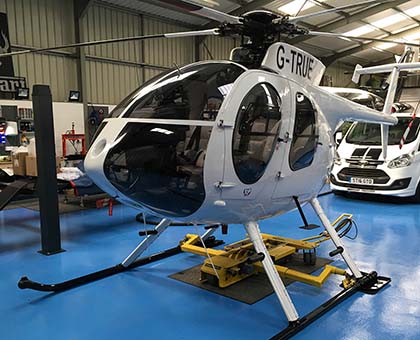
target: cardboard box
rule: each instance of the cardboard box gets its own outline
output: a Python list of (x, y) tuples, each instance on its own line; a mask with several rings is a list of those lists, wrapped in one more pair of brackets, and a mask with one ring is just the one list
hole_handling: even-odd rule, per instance
[(12, 154), (12, 158), (13, 170), (14, 175), (25, 176), (26, 174), (26, 158), (28, 154), (27, 152), (19, 152), (21, 153)]
[[(32, 156), (26, 156), (26, 175), (29, 176), (37, 176), (37, 158)], [(60, 167), (61, 157), (56, 157), (56, 170)]]

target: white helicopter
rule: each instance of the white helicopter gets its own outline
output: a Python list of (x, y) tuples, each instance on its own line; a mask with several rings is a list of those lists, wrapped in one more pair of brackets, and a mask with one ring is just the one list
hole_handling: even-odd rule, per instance
[[(174, 221), (196, 224), (243, 224), (256, 252), (261, 255), (263, 266), (292, 328), (297, 329), (306, 323), (299, 315), (278, 273), (262, 239), (258, 221), (293, 210), (297, 204), (310, 203), (359, 286), (380, 286), (376, 273), (366, 274), (361, 272), (319, 204), (317, 197), (329, 173), (334, 157), (333, 132), (341, 121), (358, 121), (393, 125), (398, 120), (389, 114), (395, 93), (397, 77), (392, 77), (389, 92), (382, 112), (372, 110), (330, 93), (318, 86), (326, 68), (319, 59), (300, 49), (280, 41), (283, 36), (308, 34), (363, 40), (402, 43), (384, 39), (363, 38), (331, 33), (309, 31), (295, 24), (308, 17), (378, 2), (372, 1), (344, 6), (321, 12), (291, 18), (265, 11), (252, 11), (238, 18), (188, 1), (166, 1), (182, 9), (219, 21), (223, 25), (215, 29), (105, 40), (9, 53), (1, 56), (72, 47), (78, 47), (122, 41), (209, 35), (239, 35), (245, 43), (232, 50), (229, 61), (203, 61), (174, 69), (149, 80), (120, 103), (99, 127), (85, 160), (85, 169), (92, 180), (103, 190), (120, 202), (161, 218), (160, 222), (120, 265), (119, 271), (129, 268), (151, 243)], [(19, 284), (21, 288), (48, 290), (46, 286), (23, 278)], [(203, 241), (211, 230), (202, 236)], [(413, 46), (418, 44), (404, 43)]]

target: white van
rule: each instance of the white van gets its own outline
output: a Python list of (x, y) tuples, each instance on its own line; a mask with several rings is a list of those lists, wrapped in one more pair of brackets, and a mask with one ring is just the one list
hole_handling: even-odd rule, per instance
[[(337, 147), (335, 160), (330, 176), (331, 188), (335, 193), (354, 192), (404, 197), (413, 197), (416, 201), (420, 201), (420, 133), (420, 118), (415, 118), (401, 149), (400, 146), (401, 140), (409, 125), (412, 120), (413, 112), (398, 112), (393, 114), (398, 118), (398, 124), (389, 128), (389, 136), (386, 161), (382, 157), (381, 134), (380, 124), (358, 123), (353, 123), (347, 131)], [(330, 88), (328, 90), (341, 96), (380, 110), (383, 106), (382, 99), (366, 91), (358, 89)]]
[(403, 197), (414, 197), (416, 201), (420, 201), (420, 161), (419, 142), (420, 118), (415, 118), (405, 141), (400, 150), (400, 141), (412, 119), (412, 113), (396, 113), (398, 124), (389, 128), (389, 135), (387, 160), (383, 159), (382, 154), (380, 125), (365, 123), (353, 123), (338, 147), (332, 171), (330, 176), (331, 188), (336, 191), (370, 193)]

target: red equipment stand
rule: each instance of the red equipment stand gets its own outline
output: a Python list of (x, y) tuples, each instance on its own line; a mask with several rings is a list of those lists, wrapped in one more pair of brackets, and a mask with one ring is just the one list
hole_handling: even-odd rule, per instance
[(75, 134), (73, 129), (71, 133), (62, 134), (62, 149), (63, 157), (67, 157), (67, 141), (73, 142), (80, 141), (82, 145), (81, 155), (85, 155), (86, 153), (85, 134)]

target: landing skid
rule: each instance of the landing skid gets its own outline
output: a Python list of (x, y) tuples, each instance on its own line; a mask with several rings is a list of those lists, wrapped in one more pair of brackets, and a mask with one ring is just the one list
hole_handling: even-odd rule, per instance
[(374, 271), (368, 274), (363, 272), (363, 276), (351, 287), (343, 290), (323, 304), (306, 315), (293, 322), (289, 322), (289, 326), (271, 338), (269, 340), (281, 340), (288, 339), (295, 335), (313, 322), (320, 318), (320, 317), (357, 292), (362, 292), (368, 294), (375, 294), (391, 282), (391, 278), (380, 276)]
[[(146, 257), (140, 258), (139, 257), (166, 229), (170, 224), (169, 220), (164, 219), (151, 231), (145, 232), (146, 236), (134, 250), (120, 263), (114, 266), (82, 276), (55, 284), (45, 284), (33, 281), (26, 277), (22, 277), (17, 284), (20, 289), (29, 289), (46, 292), (61, 292), (83, 285), (103, 279), (132, 269), (176, 255), (182, 252), (180, 245), (154, 254)], [(212, 226), (212, 229), (207, 230), (201, 237), (206, 247), (211, 248), (219, 245), (223, 243), (221, 240), (216, 240), (214, 236), (211, 236), (215, 230), (215, 226)]]
[(181, 253), (181, 248), (177, 246), (147, 257), (141, 258), (135, 261), (126, 267), (120, 264), (95, 272), (59, 283), (55, 284), (45, 284), (33, 281), (26, 277), (22, 277), (19, 281), (17, 286), (21, 289), (29, 289), (46, 292), (60, 292), (103, 279), (125, 271), (167, 258), (174, 255)]

